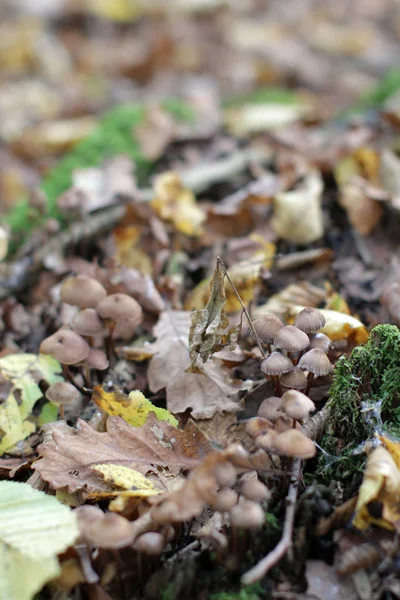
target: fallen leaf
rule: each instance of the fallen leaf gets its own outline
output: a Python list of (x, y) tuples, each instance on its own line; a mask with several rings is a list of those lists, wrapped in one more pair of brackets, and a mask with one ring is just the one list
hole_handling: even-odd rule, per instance
[(202, 224), (206, 219), (206, 213), (197, 203), (193, 193), (190, 189), (185, 188), (178, 174), (171, 171), (162, 174), (157, 177), (154, 184), (154, 190), (155, 196), (151, 202), (152, 208), (161, 219), (171, 222), (177, 231), (187, 236), (198, 237), (203, 234)]
[[(105, 481), (115, 487), (127, 491), (129, 496), (142, 498), (152, 496), (163, 492), (159, 488), (155, 487), (153, 483), (140, 472), (121, 465), (111, 464), (94, 465), (93, 470), (101, 474)], [(124, 495), (119, 491), (115, 491), (113, 495)]]
[(115, 245), (115, 260), (119, 266), (134, 269), (143, 275), (150, 275), (152, 271), (152, 262), (150, 257), (142, 249), (138, 247), (142, 234), (142, 227), (134, 225), (122, 227), (116, 227), (113, 231), (113, 238)]
[[(351, 315), (331, 310), (323, 309), (319, 309), (325, 318), (325, 325), (320, 331), (328, 336), (332, 341), (336, 341), (348, 339), (350, 341), (355, 345), (361, 344), (367, 341), (369, 336), (368, 331), (361, 321), (360, 321)], [(295, 317), (304, 307), (296, 306), (290, 310), (290, 316)]]
[(176, 132), (176, 126), (171, 114), (162, 109), (160, 106), (150, 106), (147, 109), (142, 122), (135, 127), (135, 135), (139, 143), (141, 151), (145, 157), (153, 161), (157, 160), (161, 156), (168, 145), (173, 139)]
[(88, 493), (110, 491), (110, 486), (100, 480), (93, 471), (94, 466), (108, 463), (125, 466), (138, 471), (143, 474), (156, 471), (157, 467), (167, 468), (172, 477), (181, 471), (194, 468), (211, 449), (209, 442), (190, 419), (184, 429), (179, 429), (164, 421), (158, 421), (153, 414), (149, 414), (145, 425), (141, 427), (132, 427), (119, 417), (109, 417), (107, 421), (107, 432), (100, 433), (91, 428), (85, 421), (78, 419), (76, 429), (70, 428), (61, 422), (48, 425), (47, 440), (37, 448), (41, 458), (32, 465), (48, 483), (55, 489), (67, 486), (69, 494), (84, 488)]
[(75, 515), (54, 497), (34, 489), (28, 484), (2, 481), (0, 487), (0, 600), (29, 600), (50, 580), (56, 577), (60, 572), (57, 555), (73, 544), (79, 533)]
[(204, 373), (203, 369), (198, 363), (198, 358), (205, 362), (209, 359), (211, 355), (226, 347), (232, 350), (234, 350), (239, 332), (238, 328), (232, 328), (227, 331), (226, 330), (229, 325), (229, 320), (226, 315), (224, 309), (226, 298), (224, 284), (225, 275), (218, 260), (210, 284), (210, 296), (204, 309), (194, 311), (191, 316), (191, 325), (189, 333), (189, 351), (191, 362), (190, 368), (188, 366), (187, 372), (199, 373)]
[[(400, 492), (400, 472), (390, 452), (382, 446), (372, 451), (369, 455), (364, 473), (363, 481), (360, 488), (353, 523), (355, 527), (362, 530), (373, 524), (380, 526), (387, 529), (398, 529), (400, 522), (400, 509), (398, 500)], [(372, 502), (376, 503), (381, 509), (381, 518), (374, 517), (369, 510), (369, 506)]]
[(0, 444), (0, 455), (35, 431), (36, 427), (34, 422), (28, 420), (35, 404), (43, 395), (38, 383), (43, 380), (50, 384), (64, 380), (59, 374), (62, 366), (52, 357), (46, 355), (22, 354), (9, 354), (0, 359), (0, 375), (10, 383), (10, 387), (7, 397), (0, 407), (0, 429), (2, 434)]
[(299, 104), (280, 104), (267, 103), (263, 104), (245, 104), (240, 107), (229, 108), (225, 112), (224, 118), (225, 124), (228, 129), (233, 135), (240, 136), (264, 131), (281, 127), (294, 122), (301, 118), (307, 112), (308, 108)]
[(231, 412), (219, 412), (209, 419), (200, 419), (196, 420), (196, 425), (204, 434), (210, 442), (213, 448), (220, 449), (226, 448), (231, 443), (241, 442), (246, 447), (250, 447), (254, 444), (254, 439), (246, 433), (245, 423), (241, 422), (239, 423), (235, 414)]
[(138, 390), (130, 392), (129, 396), (120, 391), (107, 392), (100, 386), (96, 386), (93, 391), (92, 400), (105, 412), (109, 415), (122, 417), (126, 422), (135, 427), (144, 425), (150, 412), (153, 412), (159, 421), (165, 421), (175, 426), (178, 426), (178, 420), (167, 410), (154, 405)]
[(312, 169), (304, 178), (300, 184), (294, 190), (278, 193), (275, 198), (274, 203), (274, 212), (272, 220), (272, 224), (277, 236), (291, 243), (299, 244), (303, 245), (311, 243), (321, 238), (324, 232), (321, 203), (323, 187), (323, 181), (320, 172)]

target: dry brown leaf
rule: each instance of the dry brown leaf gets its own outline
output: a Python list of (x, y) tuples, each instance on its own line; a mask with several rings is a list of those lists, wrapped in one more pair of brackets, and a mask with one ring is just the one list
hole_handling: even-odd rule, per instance
[(153, 471), (158, 467), (166, 468), (172, 475), (176, 475), (183, 469), (193, 469), (211, 449), (209, 442), (193, 422), (189, 420), (184, 429), (177, 428), (165, 422), (158, 421), (151, 413), (143, 427), (132, 427), (119, 417), (110, 417), (107, 421), (107, 432), (100, 433), (91, 428), (85, 421), (78, 419), (76, 430), (61, 422), (50, 424), (46, 441), (38, 447), (41, 458), (32, 466), (40, 473), (41, 477), (55, 488), (67, 487), (69, 493), (84, 489), (88, 492), (108, 490), (109, 486), (93, 473), (92, 466), (109, 463), (126, 466), (137, 470), (143, 474)]
[(214, 448), (224, 448), (233, 443), (240, 442), (246, 447), (251, 447), (254, 443), (253, 438), (248, 435), (245, 428), (245, 423), (239, 423), (235, 414), (227, 412), (219, 412), (210, 419), (206, 419), (196, 420), (196, 424), (209, 441)]
[(147, 108), (143, 121), (135, 127), (135, 136), (139, 143), (141, 151), (149, 160), (156, 160), (161, 156), (168, 145), (173, 139), (176, 132), (176, 126), (173, 117), (159, 106), (151, 106)]

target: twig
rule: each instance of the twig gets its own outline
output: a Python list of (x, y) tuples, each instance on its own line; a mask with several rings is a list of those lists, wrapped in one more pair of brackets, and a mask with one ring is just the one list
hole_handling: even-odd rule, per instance
[(258, 336), (255, 330), (252, 320), (248, 311), (242, 300), (236, 287), (232, 281), (223, 262), (220, 257), (217, 257), (217, 262), (220, 266), (223, 271), (225, 276), (230, 284), (237, 298), (248, 321), (250, 329), (255, 340), (260, 350), (262, 356), (265, 357), (265, 353)]
[(250, 570), (243, 575), (241, 580), (243, 585), (247, 585), (252, 584), (262, 579), (269, 570), (278, 563), (281, 558), (286, 554), (291, 546), (294, 522), (296, 503), (302, 465), (301, 459), (296, 458), (293, 463), (292, 475), (286, 500), (286, 508), (284, 525), (281, 539), (277, 546), (256, 565)]

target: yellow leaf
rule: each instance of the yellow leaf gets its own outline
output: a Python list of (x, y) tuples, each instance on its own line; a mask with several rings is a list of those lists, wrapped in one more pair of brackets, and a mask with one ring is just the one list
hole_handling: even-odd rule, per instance
[[(320, 331), (328, 336), (333, 342), (350, 338), (355, 346), (367, 341), (369, 336), (367, 329), (358, 319), (350, 315), (331, 310), (323, 309), (319, 309), (325, 318), (326, 322), (324, 327)], [(290, 316), (294, 318), (304, 307), (302, 306), (295, 306), (290, 309)]]
[(154, 188), (155, 196), (151, 202), (152, 207), (159, 217), (172, 223), (177, 231), (187, 236), (198, 237), (202, 235), (203, 231), (201, 226), (206, 218), (206, 214), (204, 210), (198, 206), (194, 195), (192, 191), (184, 187), (178, 174), (171, 172), (165, 172), (157, 177), (155, 181)]
[[(130, 497), (146, 497), (162, 493), (161, 490), (154, 486), (152, 482), (139, 472), (133, 469), (121, 465), (111, 464), (101, 464), (93, 467), (93, 470), (101, 474), (106, 482), (111, 484), (116, 487), (128, 491)], [(122, 491), (118, 491), (117, 494), (120, 495)], [(121, 495), (126, 495), (124, 491)]]
[(375, 436), (380, 440), (391, 455), (398, 469), (400, 470), (400, 444), (399, 442), (395, 442), (392, 440), (384, 436), (379, 435)]
[(117, 22), (126, 23), (130, 23), (138, 18), (141, 13), (140, 3), (136, 0), (89, 0), (88, 6), (88, 10), (98, 16), (105, 19)]
[(41, 589), (44, 584), (58, 575), (60, 571), (57, 555), (73, 544), (79, 533), (75, 515), (54, 497), (34, 489), (28, 484), (4, 481), (0, 483), (0, 600), (29, 600)]
[[(386, 528), (391, 530), (397, 528), (400, 521), (400, 505), (398, 501), (400, 493), (400, 472), (389, 451), (382, 446), (372, 451), (368, 458), (363, 480), (359, 493), (353, 525), (359, 529), (364, 529), (373, 524)], [(376, 502), (378, 506), (382, 507), (382, 514), (381, 518), (376, 518), (371, 515), (369, 508), (371, 502)]]
[(0, 455), (22, 440), (24, 439), (34, 432), (36, 428), (34, 423), (22, 420), (20, 409), (14, 396), (11, 392), (7, 399), (0, 407), (0, 433), (1, 437), (0, 446)]
[(131, 392), (128, 396), (119, 391), (111, 392), (107, 392), (100, 386), (96, 386), (93, 391), (93, 400), (103, 411), (112, 416), (120, 416), (132, 426), (137, 427), (144, 425), (150, 412), (154, 412), (158, 420), (162, 421), (166, 421), (174, 426), (178, 426), (178, 421), (168, 410), (154, 406), (139, 390)]

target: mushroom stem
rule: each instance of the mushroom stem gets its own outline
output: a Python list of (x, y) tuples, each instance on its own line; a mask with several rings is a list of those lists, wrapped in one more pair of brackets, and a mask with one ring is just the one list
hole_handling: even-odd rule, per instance
[[(86, 395), (91, 395), (91, 390), (86, 389), (81, 387), (80, 385), (76, 383), (72, 374), (70, 370), (69, 369), (68, 365), (64, 364), (62, 364), (62, 368), (64, 377), (73, 385), (82, 394), (88, 396)], [(61, 414), (61, 409), (60, 412)]]
[(305, 391), (305, 395), (308, 395), (312, 385), (314, 378), (314, 373), (310, 372), (309, 371), (307, 378), (307, 386)]
[(60, 419), (63, 420), (64, 420), (65, 416), (64, 412), (64, 408), (63, 404), (61, 404), (59, 405), (59, 409)]
[(106, 341), (106, 349), (107, 357), (111, 366), (113, 362), (115, 356), (114, 351), (114, 333), (116, 326), (116, 321), (110, 320), (109, 324), (107, 340)]
[(272, 380), (274, 385), (274, 389), (277, 396), (280, 397), (282, 396), (282, 387), (279, 378), (279, 376), (272, 376)]

